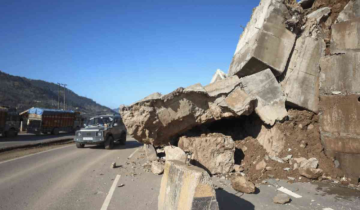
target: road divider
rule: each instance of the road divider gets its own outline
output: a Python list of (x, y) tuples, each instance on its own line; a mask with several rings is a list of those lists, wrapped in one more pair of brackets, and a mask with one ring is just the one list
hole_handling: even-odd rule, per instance
[(136, 153), (140, 148), (136, 149), (128, 158), (129, 159), (131, 159)]
[(110, 203), (112, 197), (116, 188), (117, 184), (121, 177), (121, 175), (117, 175), (113, 183), (105, 200), (100, 210), (107, 210)]

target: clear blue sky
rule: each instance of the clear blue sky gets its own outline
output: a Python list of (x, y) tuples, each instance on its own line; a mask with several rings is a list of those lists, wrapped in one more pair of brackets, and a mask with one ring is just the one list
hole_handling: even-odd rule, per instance
[(245, 27), (251, 16), (252, 9), (259, 4), (258, 0), (140, 0), (18, 0), (0, 0), (0, 70), (13, 75), (53, 82), (67, 83), (70, 89), (80, 95), (89, 97), (98, 102), (111, 108), (116, 108), (121, 104), (128, 105), (154, 92), (165, 94), (174, 90), (178, 87), (184, 87), (197, 83), (207, 85), (218, 67), (227, 72), (240, 35), (242, 31), (241, 25)]

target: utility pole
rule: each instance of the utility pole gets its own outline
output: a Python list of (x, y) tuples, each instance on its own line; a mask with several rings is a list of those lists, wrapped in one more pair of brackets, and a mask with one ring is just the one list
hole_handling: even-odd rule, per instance
[(64, 110), (66, 110), (66, 88), (67, 84), (62, 84), (64, 88)]
[(60, 109), (60, 85), (62, 84), (58, 83), (57, 82), (58, 86), (58, 109)]

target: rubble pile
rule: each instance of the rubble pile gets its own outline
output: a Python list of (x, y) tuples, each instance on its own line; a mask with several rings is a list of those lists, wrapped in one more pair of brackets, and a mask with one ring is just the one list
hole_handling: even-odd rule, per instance
[(139, 141), (145, 143), (149, 162), (158, 161), (154, 154), (155, 148), (165, 147), (166, 160), (176, 160), (186, 164), (192, 164), (204, 169), (210, 174), (224, 176), (234, 181), (233, 187), (240, 189), (248, 182), (259, 182), (268, 178), (279, 178), (291, 181), (330, 180), (347, 184), (357, 182), (360, 176), (360, 169), (357, 165), (360, 157), (360, 102), (360, 36), (358, 28), (360, 27), (360, 0), (303, 0), (298, 3), (294, 0), (261, 0), (259, 6), (254, 9), (251, 19), (240, 38), (227, 74), (217, 69), (211, 84), (204, 86), (198, 84), (185, 88), (179, 88), (168, 95), (153, 94), (130, 106), (119, 108), (129, 134)]
[[(242, 140), (235, 141), (237, 150), (235, 155), (240, 157), (236, 159), (236, 164), (243, 169), (240, 173), (247, 176), (250, 180), (256, 183), (260, 183), (264, 180), (270, 178), (278, 178), (287, 180), (300, 182), (304, 181), (308, 181), (312, 179), (325, 179), (339, 182), (346, 175), (340, 169), (336, 168), (333, 160), (325, 155), (323, 146), (321, 142), (319, 130), (319, 116), (309, 111), (289, 110), (289, 120), (282, 123), (277, 123), (274, 127), (270, 128), (263, 127), (260, 132), (252, 132), (249, 137)], [(252, 125), (258, 120), (255, 115), (252, 119), (248, 119), (237, 122), (242, 124), (244, 128), (248, 127), (247, 131), (251, 130)], [(259, 138), (263, 138), (265, 130), (268, 148), (277, 148), (277, 152), (269, 153), (264, 146), (260, 144)], [(306, 172), (318, 175), (318, 177), (306, 175)], [(244, 136), (240, 134), (231, 133), (231, 135), (238, 136)], [(321, 174), (318, 169), (322, 170)], [(353, 181), (356, 182), (355, 178)]]

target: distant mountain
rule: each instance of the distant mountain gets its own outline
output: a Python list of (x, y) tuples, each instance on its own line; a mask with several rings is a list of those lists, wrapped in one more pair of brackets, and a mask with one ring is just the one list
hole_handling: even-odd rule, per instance
[[(13, 76), (0, 71), (0, 105), (17, 108), (19, 111), (23, 111), (32, 107), (36, 107), (56, 109), (58, 108), (58, 96), (59, 86), (56, 84), (47, 82), (40, 80), (33, 80), (22, 77)], [(107, 107), (103, 106), (88, 98), (80, 96), (68, 89), (66, 89), (66, 109), (69, 110), (79, 111), (86, 116), (115, 113), (114, 111)], [(60, 90), (60, 109), (63, 109), (63, 87)]]

